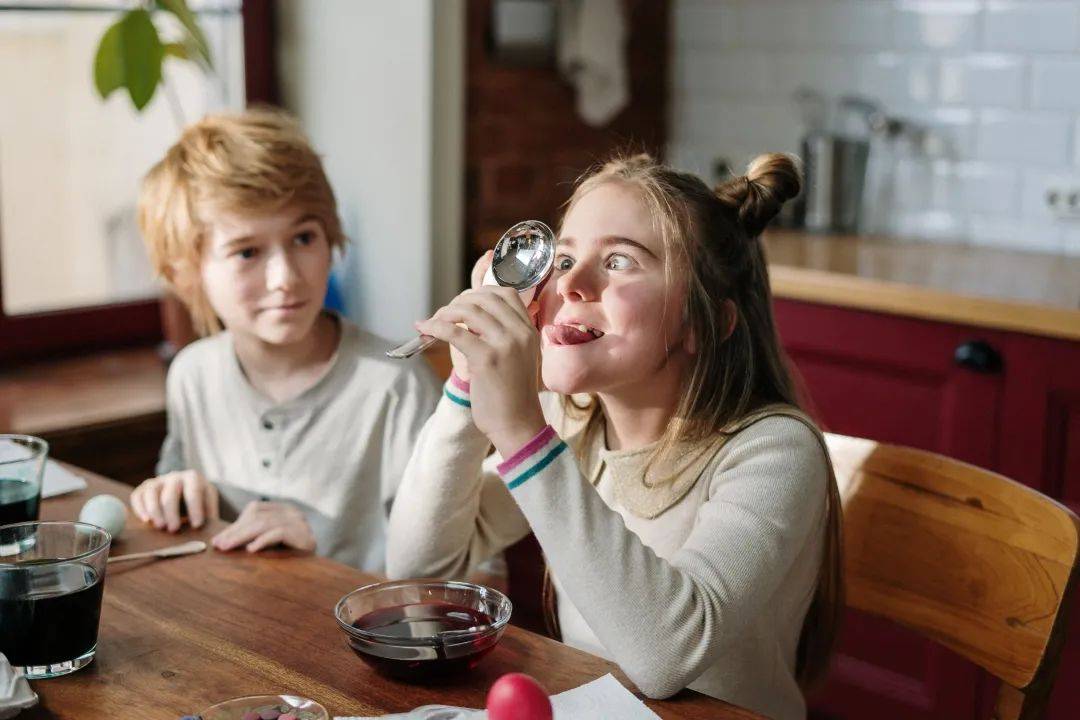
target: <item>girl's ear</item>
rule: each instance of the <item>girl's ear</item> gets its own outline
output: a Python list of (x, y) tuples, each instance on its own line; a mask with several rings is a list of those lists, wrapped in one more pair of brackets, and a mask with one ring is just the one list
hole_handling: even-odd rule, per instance
[(684, 351), (691, 356), (696, 355), (698, 350), (698, 343), (693, 328), (688, 325), (682, 342)]
[(724, 313), (726, 324), (724, 331), (722, 340), (725, 341), (732, 335), (736, 326), (738, 318), (738, 310), (733, 300), (728, 299), (723, 302)]

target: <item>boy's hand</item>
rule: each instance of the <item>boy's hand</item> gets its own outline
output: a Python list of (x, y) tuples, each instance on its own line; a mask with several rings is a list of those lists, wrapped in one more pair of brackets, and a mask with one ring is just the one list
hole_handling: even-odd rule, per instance
[(205, 521), (219, 518), (219, 497), (216, 488), (194, 469), (165, 474), (145, 481), (131, 493), (130, 502), (133, 512), (141, 521), (152, 524), (157, 529), (175, 533), (181, 528), (181, 504), (186, 505), (187, 514), (193, 528), (201, 528)]
[(217, 550), (227, 551), (246, 544), (246, 550), (253, 553), (268, 547), (281, 544), (304, 551), (314, 551), (316, 547), (314, 535), (303, 513), (293, 505), (281, 502), (253, 501), (246, 506), (234, 523), (213, 538), (212, 543)]

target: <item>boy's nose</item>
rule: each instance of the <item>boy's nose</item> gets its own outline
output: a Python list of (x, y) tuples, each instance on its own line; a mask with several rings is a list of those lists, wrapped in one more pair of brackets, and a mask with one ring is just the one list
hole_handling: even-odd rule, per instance
[(266, 267), (266, 282), (268, 290), (287, 290), (294, 286), (298, 277), (295, 266), (287, 253), (281, 252), (274, 254), (268, 261)]

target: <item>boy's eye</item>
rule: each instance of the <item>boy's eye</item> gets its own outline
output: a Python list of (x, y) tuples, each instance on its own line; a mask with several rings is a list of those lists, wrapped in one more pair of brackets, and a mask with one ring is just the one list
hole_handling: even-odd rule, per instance
[(304, 246), (310, 245), (314, 240), (314, 233), (310, 231), (304, 231), (295, 236), (294, 241), (298, 244)]
[(555, 269), (561, 271), (569, 270), (573, 265), (573, 259), (565, 255), (561, 255), (556, 257), (554, 264)]
[(615, 270), (623, 270), (630, 269), (633, 265), (633, 260), (627, 256), (623, 254), (616, 253), (609, 256), (605, 264), (608, 269)]
[(235, 254), (244, 259), (250, 259), (255, 257), (257, 253), (257, 249), (250, 247), (239, 249), (239, 251)]

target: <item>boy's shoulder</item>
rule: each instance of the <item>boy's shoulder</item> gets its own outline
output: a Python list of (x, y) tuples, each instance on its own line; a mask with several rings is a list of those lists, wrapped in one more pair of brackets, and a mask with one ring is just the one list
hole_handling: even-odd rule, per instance
[(174, 357), (170, 363), (167, 375), (169, 383), (190, 382), (209, 372), (217, 372), (231, 351), (231, 340), (227, 329), (199, 339), (182, 348)]
[(353, 378), (366, 384), (387, 387), (410, 387), (418, 385), (438, 391), (439, 383), (428, 362), (419, 356), (405, 360), (393, 359), (386, 356), (386, 351), (397, 344), (359, 327), (346, 319), (341, 318), (342, 340), (339, 351), (343, 355), (338, 361), (345, 361), (355, 366)]

